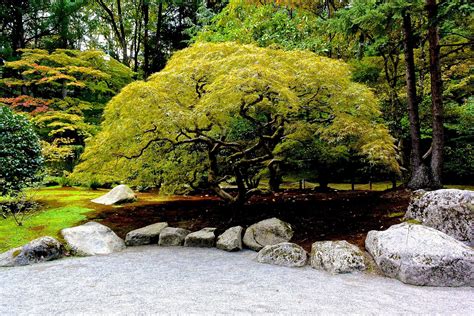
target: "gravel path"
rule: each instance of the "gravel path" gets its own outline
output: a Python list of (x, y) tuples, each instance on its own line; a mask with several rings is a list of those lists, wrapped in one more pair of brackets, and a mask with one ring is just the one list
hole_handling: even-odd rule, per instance
[(457, 314), (474, 315), (474, 290), (470, 288), (434, 288), (410, 286), (391, 279), (366, 274), (332, 275), (306, 267), (302, 268), (286, 268), (254, 262), (255, 252), (247, 251), (228, 253), (215, 249), (146, 246), (131, 248), (113, 255), (81, 258), (70, 258), (31, 266), (0, 269), (0, 315), (62, 314), (153, 314), (157, 313), (206, 314), (212, 313), (241, 314), (258, 313), (277, 314), (325, 314), (329, 313), (346, 314), (386, 314), (390, 313)]

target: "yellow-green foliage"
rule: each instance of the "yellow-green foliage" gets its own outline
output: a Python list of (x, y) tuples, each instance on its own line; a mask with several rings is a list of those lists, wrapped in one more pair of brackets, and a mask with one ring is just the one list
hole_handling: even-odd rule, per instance
[[(283, 159), (292, 143), (310, 138), (318, 138), (335, 146), (343, 144), (352, 150), (366, 156), (371, 163), (384, 165), (397, 173), (398, 167), (393, 140), (386, 128), (380, 121), (380, 113), (374, 93), (363, 85), (351, 82), (349, 66), (343, 62), (318, 56), (308, 51), (285, 51), (231, 43), (199, 43), (175, 54), (164, 70), (151, 76), (147, 82), (139, 81), (129, 85), (107, 105), (102, 130), (88, 145), (82, 158), (83, 162), (75, 168), (74, 178), (85, 181), (92, 177), (107, 181), (120, 180), (151, 182), (170, 173), (175, 175), (168, 180), (161, 178), (164, 185), (176, 187), (177, 183), (189, 183), (196, 173), (205, 175), (209, 162), (200, 142), (171, 152), (171, 142), (184, 142), (193, 138), (216, 139), (237, 144), (241, 148), (249, 149), (259, 140), (257, 122), (268, 125), (274, 119), (281, 120), (284, 134), (276, 143), (270, 156), (274, 159)], [(232, 155), (232, 146), (218, 153), (224, 176), (229, 163), (238, 162)], [(137, 156), (151, 142), (138, 159), (127, 159), (122, 156)], [(243, 118), (242, 111), (246, 112), (250, 119)], [(168, 140), (152, 142), (159, 138)], [(200, 130), (201, 134), (192, 131)]]

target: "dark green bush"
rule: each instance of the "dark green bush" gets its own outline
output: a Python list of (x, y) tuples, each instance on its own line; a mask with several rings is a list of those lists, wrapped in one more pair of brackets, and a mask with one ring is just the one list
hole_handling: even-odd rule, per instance
[(41, 155), (41, 149), (38, 137), (34, 132), (29, 122), (24, 116), (13, 113), (9, 108), (0, 105), (0, 195), (9, 195), (16, 196), (25, 187), (38, 180), (38, 175), (43, 163)]

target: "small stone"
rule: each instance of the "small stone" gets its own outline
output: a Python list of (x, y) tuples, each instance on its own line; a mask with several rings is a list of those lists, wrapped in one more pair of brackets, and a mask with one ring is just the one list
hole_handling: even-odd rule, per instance
[(214, 247), (215, 239), (215, 233), (216, 228), (203, 228), (202, 230), (190, 233), (185, 238), (184, 246), (187, 247)]
[(70, 228), (63, 229), (61, 233), (74, 255), (83, 256), (103, 255), (125, 250), (125, 242), (120, 238), (108, 227), (95, 222), (88, 222), (86, 224)]
[(154, 244), (158, 243), (160, 233), (164, 228), (168, 227), (168, 223), (164, 222), (159, 222), (142, 228), (131, 231), (126, 235), (125, 242), (127, 246), (137, 246), (141, 245)]
[(170, 227), (166, 227), (160, 232), (158, 245), (163, 246), (182, 246), (184, 242), (185, 238), (191, 231), (185, 229), (179, 228)]
[(236, 226), (226, 230), (225, 232), (218, 237), (216, 246), (219, 249), (227, 251), (237, 251), (242, 249), (242, 234), (243, 228), (240, 226)]
[(343, 273), (348, 273), (365, 270), (366, 268), (363, 252), (356, 246), (345, 241), (323, 241), (319, 242), (312, 243), (310, 263), (313, 268), (327, 271), (334, 274)]
[(288, 242), (293, 237), (293, 231), (291, 225), (276, 218), (271, 218), (259, 222), (248, 227), (244, 235), (243, 239), (243, 243), (248, 247), (253, 250), (257, 251), (261, 250), (264, 246), (269, 245), (273, 245), (284, 242)]
[(300, 267), (305, 265), (307, 261), (307, 254), (305, 250), (297, 244), (286, 242), (273, 245), (268, 245), (262, 248), (259, 252), (257, 256), (257, 261), (261, 263), (265, 263), (289, 267)]

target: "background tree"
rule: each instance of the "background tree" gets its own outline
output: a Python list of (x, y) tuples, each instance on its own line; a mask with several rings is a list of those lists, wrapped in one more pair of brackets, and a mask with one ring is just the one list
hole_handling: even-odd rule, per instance
[[(198, 44), (175, 54), (164, 70), (154, 75), (146, 82), (137, 82), (128, 86), (107, 106), (102, 130), (87, 147), (82, 163), (75, 170), (75, 178), (100, 178), (115, 174), (115, 179), (133, 181), (133, 176), (144, 171), (133, 169), (137, 167), (158, 171), (159, 177), (168, 172), (187, 175), (173, 178), (172, 186), (176, 186), (178, 181), (186, 180), (180, 185), (192, 188), (202, 182), (223, 199), (232, 203), (243, 203), (257, 188), (262, 174), (277, 163), (284, 163), (300, 143), (316, 139), (330, 146), (340, 145), (358, 153), (373, 163), (380, 163), (397, 173), (398, 167), (392, 138), (380, 120), (376, 98), (364, 85), (351, 82), (349, 69), (346, 64), (303, 51), (287, 52), (228, 43), (222, 44)], [(233, 194), (223, 187), (224, 182), (234, 183), (237, 191)], [(172, 156), (175, 166), (169, 165)]]
[(125, 85), (131, 81), (133, 73), (128, 68), (98, 51), (55, 50), (51, 54), (44, 50), (22, 50), (21, 60), (5, 63), (4, 78), (0, 80), (0, 90), (3, 96), (0, 101), (6, 104), (16, 111), (29, 113), (36, 130), (43, 141), (44, 154), (50, 173), (61, 174), (64, 169), (70, 171), (83, 148), (86, 139), (95, 133), (101, 120), (101, 114), (106, 102)]

